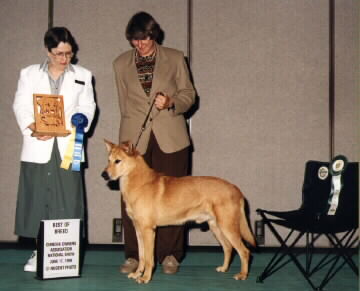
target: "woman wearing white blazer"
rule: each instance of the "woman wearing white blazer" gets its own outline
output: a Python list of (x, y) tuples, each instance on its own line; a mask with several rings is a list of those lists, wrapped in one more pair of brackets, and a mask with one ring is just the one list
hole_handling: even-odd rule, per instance
[[(88, 124), (83, 131), (87, 132), (93, 119), (96, 106), (92, 84), (92, 73), (79, 65), (70, 64), (72, 59), (77, 50), (77, 45), (69, 30), (63, 27), (55, 27), (48, 30), (44, 37), (44, 43), (47, 50), (47, 59), (44, 63), (29, 66), (21, 70), (14, 101), (13, 108), (23, 139), (15, 225), (15, 233), (21, 237), (37, 238), (41, 219), (62, 219), (77, 218), (84, 219), (84, 192), (81, 172), (60, 168), (70, 137), (32, 136), (35, 126), (33, 99), (33, 94), (58, 94), (63, 96), (66, 129), (71, 130), (71, 119), (74, 114), (79, 113), (88, 120)], [(36, 272), (36, 251), (34, 251), (23, 270)]]

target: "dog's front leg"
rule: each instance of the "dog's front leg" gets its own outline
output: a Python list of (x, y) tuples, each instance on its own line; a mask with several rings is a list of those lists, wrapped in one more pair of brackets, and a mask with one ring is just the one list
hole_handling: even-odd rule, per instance
[(137, 238), (138, 248), (139, 263), (137, 268), (136, 271), (128, 274), (128, 278), (134, 279), (136, 280), (143, 274), (145, 266), (144, 253), (144, 248), (143, 237), (141, 231), (139, 230), (139, 226), (135, 220), (133, 220), (133, 223), (135, 230)]
[(136, 281), (141, 284), (142, 283), (147, 283), (151, 280), (152, 276), (152, 273), (154, 265), (154, 249), (155, 233), (155, 229), (151, 227), (146, 227), (141, 230), (141, 235), (143, 239), (143, 246), (145, 261), (145, 268), (144, 272), (142, 276), (137, 278)]

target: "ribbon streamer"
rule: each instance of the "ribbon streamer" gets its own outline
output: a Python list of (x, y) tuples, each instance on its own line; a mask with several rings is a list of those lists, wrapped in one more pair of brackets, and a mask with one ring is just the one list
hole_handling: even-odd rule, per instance
[(337, 175), (339, 176), (334, 176), (332, 177), (332, 181), (330, 197), (328, 202), (330, 206), (330, 207), (327, 214), (330, 215), (335, 215), (339, 202), (339, 197), (341, 192), (342, 186), (341, 179), (341, 175)]
[(331, 186), (331, 190), (328, 203), (330, 206), (327, 214), (330, 215), (335, 215), (338, 207), (339, 201), (340, 196), (342, 188), (343, 187), (341, 174), (344, 172), (347, 166), (348, 161), (346, 157), (342, 155), (337, 155), (339, 156), (334, 157), (330, 164), (330, 169), (329, 169), (332, 176)]
[(60, 167), (66, 170), (68, 170), (71, 163), (74, 149), (75, 139), (76, 129), (77, 128), (73, 127), (71, 133), (71, 134), (67, 147), (64, 157), (64, 158), (61, 163)]
[(83, 142), (84, 136), (84, 129), (88, 124), (88, 120), (86, 116), (81, 113), (77, 113), (72, 116), (71, 122), (74, 125), (76, 129), (75, 140), (73, 156), (72, 166), (72, 170), (75, 171), (80, 171), (80, 167), (82, 155)]

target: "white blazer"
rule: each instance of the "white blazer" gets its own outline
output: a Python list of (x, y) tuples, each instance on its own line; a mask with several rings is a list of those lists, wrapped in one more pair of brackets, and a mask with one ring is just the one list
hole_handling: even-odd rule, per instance
[[(27, 67), (21, 70), (19, 81), (13, 105), (13, 109), (16, 117), (17, 122), (23, 135), (23, 142), (21, 156), (21, 161), (37, 163), (47, 163), (50, 159), (54, 141), (54, 137), (46, 141), (41, 141), (36, 138), (31, 136), (32, 131), (27, 127), (36, 120), (34, 118), (33, 93), (42, 94), (51, 94), (50, 84), (47, 72), (40, 68), (42, 65), (36, 64)], [(78, 65), (72, 65), (74, 72), (70, 70), (65, 73), (61, 89), (59, 94), (64, 96), (64, 108), (66, 128), (71, 131), (71, 118), (74, 113), (82, 113), (88, 117), (88, 125), (84, 132), (87, 132), (93, 119), (96, 107), (92, 83), (92, 75), (90, 71)], [(61, 157), (63, 159), (70, 136), (65, 137), (57, 137), (58, 145)]]

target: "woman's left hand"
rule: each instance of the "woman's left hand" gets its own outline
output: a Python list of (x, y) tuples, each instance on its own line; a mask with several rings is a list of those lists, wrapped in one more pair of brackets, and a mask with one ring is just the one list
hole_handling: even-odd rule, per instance
[(167, 109), (173, 105), (173, 101), (171, 97), (168, 96), (163, 94), (164, 93), (157, 93), (156, 97), (155, 98), (155, 107), (159, 110)]

